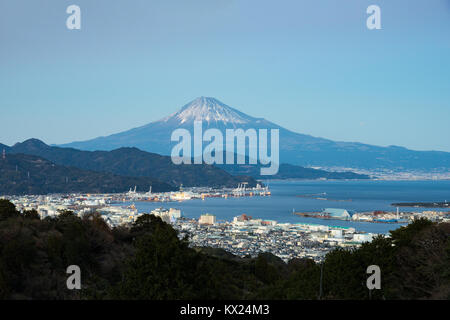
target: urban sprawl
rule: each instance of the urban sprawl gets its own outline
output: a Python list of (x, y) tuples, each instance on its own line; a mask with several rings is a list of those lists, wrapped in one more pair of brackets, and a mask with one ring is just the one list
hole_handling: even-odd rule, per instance
[[(249, 188), (243, 183), (238, 188), (232, 189), (190, 188), (176, 192), (156, 193), (149, 192), (139, 193), (134, 190), (120, 194), (80, 194), (33, 196), (32, 195), (3, 197), (15, 204), (18, 210), (36, 210), (41, 218), (54, 217), (67, 209), (81, 217), (85, 214), (96, 212), (102, 215), (103, 219), (112, 227), (132, 224), (141, 214), (152, 214), (159, 217), (165, 222), (171, 224), (179, 233), (180, 238), (188, 236), (191, 246), (221, 248), (240, 257), (255, 256), (262, 252), (269, 252), (286, 261), (296, 258), (310, 258), (320, 262), (327, 252), (337, 247), (358, 247), (364, 242), (371, 241), (377, 234), (360, 232), (354, 228), (302, 223), (281, 223), (271, 220), (265, 220), (243, 214), (235, 217), (232, 221), (218, 221), (214, 215), (204, 212), (199, 212), (199, 219), (186, 218), (176, 206), (176, 202), (215, 197), (227, 198), (232, 197), (271, 196), (269, 188), (260, 186)], [(419, 213), (381, 212), (362, 212), (356, 213), (349, 210), (328, 208), (316, 216), (324, 219), (378, 222), (406, 222), (422, 217), (435, 221), (449, 221), (448, 212), (424, 211)], [(159, 202), (168, 204), (148, 212), (138, 212), (134, 204), (122, 205), (142, 201)], [(296, 213), (300, 215), (315, 216), (302, 213)]]

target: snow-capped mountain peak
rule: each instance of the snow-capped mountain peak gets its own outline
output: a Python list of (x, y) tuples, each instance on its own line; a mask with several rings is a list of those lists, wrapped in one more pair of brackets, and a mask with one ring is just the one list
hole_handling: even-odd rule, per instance
[(190, 123), (194, 121), (204, 121), (208, 123), (215, 122), (221, 122), (225, 124), (245, 124), (255, 120), (255, 119), (227, 105), (212, 97), (199, 97), (182, 107), (181, 110), (162, 120), (167, 122), (172, 120), (174, 120), (181, 124)]
[(112, 150), (123, 147), (136, 147), (142, 150), (170, 156), (174, 144), (171, 138), (174, 131), (180, 127), (193, 133), (193, 121), (200, 120), (204, 122), (204, 129), (216, 128), (220, 130), (233, 129), (256, 129), (279, 129), (280, 137), (280, 161), (293, 164), (327, 167), (349, 167), (371, 169), (408, 169), (421, 170), (428, 168), (439, 170), (448, 170), (450, 166), (450, 153), (440, 152), (422, 152), (396, 148), (387, 148), (358, 143), (344, 143), (293, 132), (262, 118), (254, 118), (226, 105), (214, 98), (201, 97), (192, 101), (170, 116), (147, 124), (146, 125), (104, 137), (99, 137), (91, 140), (71, 143), (61, 146), (85, 150)]

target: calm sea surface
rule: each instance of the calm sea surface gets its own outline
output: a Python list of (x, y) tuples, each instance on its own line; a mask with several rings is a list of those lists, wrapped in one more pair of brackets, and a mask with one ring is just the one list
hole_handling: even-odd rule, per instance
[[(167, 202), (163, 203), (141, 202), (134, 203), (140, 212), (149, 212), (157, 207), (176, 208), (181, 209), (183, 216), (190, 218), (198, 218), (201, 214), (208, 213), (216, 215), (217, 219), (230, 221), (236, 216), (244, 213), (253, 217), (281, 222), (298, 223), (311, 223), (334, 226), (353, 227), (360, 231), (376, 233), (386, 233), (390, 230), (397, 228), (403, 224), (389, 224), (332, 220), (326, 220), (296, 216), (292, 214), (293, 210), (298, 211), (320, 211), (324, 208), (341, 208), (354, 210), (358, 212), (378, 210), (393, 211), (397, 209), (389, 204), (396, 202), (422, 202), (450, 200), (450, 181), (269, 181), (268, 184), (272, 193), (271, 197), (219, 198), (210, 198), (203, 200), (192, 200), (181, 202)], [(408, 208), (402, 207), (400, 211), (417, 212), (428, 210), (424, 208)], [(318, 197), (329, 199), (327, 200), (313, 199)]]

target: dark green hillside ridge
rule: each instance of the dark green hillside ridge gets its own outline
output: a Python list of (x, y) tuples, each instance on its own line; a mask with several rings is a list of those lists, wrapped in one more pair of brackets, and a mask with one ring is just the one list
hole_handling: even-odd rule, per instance
[(355, 173), (350, 171), (344, 172), (333, 172), (319, 169), (307, 168), (301, 166), (289, 164), (280, 164), (279, 169), (277, 174), (270, 176), (262, 176), (260, 173), (261, 165), (218, 165), (216, 166), (234, 175), (246, 175), (254, 177), (256, 179), (268, 179), (266, 178), (275, 179), (329, 179), (371, 179), (369, 175)]
[[(281, 164), (277, 175), (269, 176), (260, 176), (261, 165), (242, 165), (238, 164), (228, 165), (174, 165), (170, 157), (144, 151), (134, 148), (122, 148), (110, 151), (83, 151), (70, 148), (52, 147), (37, 139), (29, 139), (10, 148), (9, 152), (31, 154), (43, 157), (61, 165), (68, 165), (90, 170), (110, 172), (121, 175), (132, 176), (149, 176), (171, 184), (189, 186), (236, 186), (241, 182), (247, 181), (251, 187), (256, 184), (255, 179), (322, 179), (369, 179), (369, 176), (350, 172), (331, 172), (287, 164)], [(248, 156), (245, 163), (249, 163)], [(223, 158), (226, 159), (226, 153)]]
[(248, 182), (250, 186), (256, 186), (256, 180), (247, 176), (234, 176), (214, 166), (204, 164), (200, 165), (188, 165), (184, 164), (178, 165), (173, 164), (171, 157), (143, 151), (136, 148), (122, 148), (111, 151), (83, 151), (70, 148), (52, 147), (37, 139), (30, 139), (21, 143), (17, 143), (6, 152), (15, 153), (21, 153), (34, 155), (42, 157), (60, 165), (77, 167), (83, 169), (103, 172), (107, 172), (119, 175), (135, 177), (151, 177), (169, 184), (179, 186), (182, 184), (187, 187), (202, 186), (219, 187), (237, 187), (240, 182)]
[(110, 193), (125, 192), (131, 187), (136, 186), (138, 191), (148, 191), (150, 184), (155, 192), (173, 191), (178, 189), (176, 186), (165, 183), (152, 178), (142, 177), (133, 177), (121, 176), (109, 173), (85, 170), (74, 167), (63, 166), (55, 164), (43, 158), (36, 156), (21, 154), (7, 154), (6, 159), (0, 158), (0, 194), (6, 195), (33, 194), (66, 193)]

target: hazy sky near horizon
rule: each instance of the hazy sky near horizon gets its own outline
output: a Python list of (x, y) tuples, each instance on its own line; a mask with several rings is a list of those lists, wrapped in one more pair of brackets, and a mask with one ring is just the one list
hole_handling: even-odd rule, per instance
[[(450, 0), (409, 1), (405, 0), (169, 0), (42, 0), (38, 1), (2, 0), (0, 4), (0, 142), (9, 145), (33, 137), (51, 144), (68, 143), (116, 133), (157, 120), (170, 114), (198, 96), (211, 96), (252, 116), (265, 118), (293, 131), (341, 141), (355, 141), (383, 146), (398, 145), (413, 149), (450, 151)], [(381, 6), (382, 31), (366, 29), (366, 8), (372, 4)], [(82, 30), (67, 30), (66, 25), (66, 8), (73, 4), (81, 6)]]

